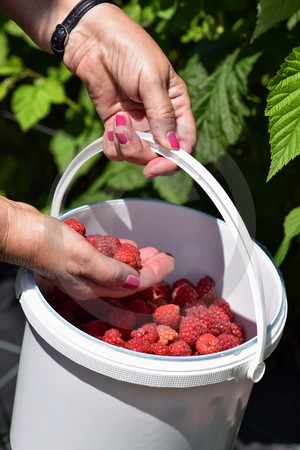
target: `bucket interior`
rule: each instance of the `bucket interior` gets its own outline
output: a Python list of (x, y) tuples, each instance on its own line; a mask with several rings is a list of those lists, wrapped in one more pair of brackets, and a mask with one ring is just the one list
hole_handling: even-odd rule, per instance
[[(225, 298), (230, 304), (236, 316), (236, 320), (244, 327), (246, 341), (256, 336), (254, 301), (245, 265), (236, 245), (235, 240), (225, 222), (201, 212), (185, 207), (154, 200), (116, 200), (84, 206), (67, 212), (62, 215), (62, 220), (71, 217), (83, 222), (86, 226), (87, 234), (106, 234), (134, 240), (140, 248), (148, 246), (156, 247), (160, 251), (170, 252), (175, 258), (175, 271), (165, 279), (171, 283), (180, 278), (186, 278), (195, 283), (203, 276), (208, 275), (212, 277), (216, 284), (216, 290), (217, 296)], [(254, 244), (262, 274), (266, 306), (267, 325), (271, 325), (277, 317), (282, 304), (283, 290), (282, 281), (275, 266), (269, 257), (258, 244)]]

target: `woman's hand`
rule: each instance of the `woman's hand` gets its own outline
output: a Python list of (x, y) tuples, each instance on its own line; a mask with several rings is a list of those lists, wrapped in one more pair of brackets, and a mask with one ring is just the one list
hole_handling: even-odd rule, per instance
[(67, 67), (81, 79), (86, 86), (98, 113), (105, 125), (106, 133), (104, 144), (104, 151), (109, 158), (117, 161), (125, 159), (132, 163), (145, 165), (144, 172), (145, 176), (168, 175), (177, 170), (177, 166), (172, 162), (155, 154), (150, 148), (147, 142), (140, 140), (135, 131), (151, 132), (156, 142), (167, 149), (176, 149), (180, 147), (191, 153), (195, 141), (196, 131), (189, 98), (185, 83), (175, 72), (170, 63), (162, 51), (146, 31), (129, 17), (119, 8), (110, 4), (100, 4), (85, 14), (70, 34), (65, 50), (64, 61)]
[(126, 264), (105, 256), (101, 254), (86, 241), (86, 239), (68, 226), (57, 219), (42, 214), (33, 207), (23, 203), (13, 202), (2, 197), (0, 199), (1, 235), (0, 254), (1, 260), (31, 269), (58, 287), (72, 297), (83, 300), (102, 296), (111, 297), (120, 297), (128, 295), (134, 291), (150, 287), (165, 278), (174, 268), (174, 259), (166, 253), (159, 253), (155, 248), (146, 248), (141, 250), (142, 263), (143, 267), (138, 271)]

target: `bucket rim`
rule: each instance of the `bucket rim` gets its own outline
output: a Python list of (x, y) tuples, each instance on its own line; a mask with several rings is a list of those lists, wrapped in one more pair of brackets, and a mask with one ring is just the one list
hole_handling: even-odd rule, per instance
[[(58, 314), (49, 304), (37, 285), (33, 272), (21, 268), (18, 274), (18, 292), (23, 309), (30, 325), (55, 348), (63, 354), (79, 364), (113, 378), (131, 382), (133, 377), (136, 384), (148, 385), (153, 386), (153, 378), (157, 386), (166, 387), (187, 387), (211, 384), (211, 379), (215, 379), (219, 382), (232, 379), (244, 379), (249, 365), (256, 356), (257, 335), (239, 346), (225, 351), (212, 354), (186, 357), (178, 357), (153, 355), (136, 352), (110, 345), (85, 333), (69, 323)], [(267, 337), (265, 349), (265, 357), (272, 353), (274, 346), (276, 346), (282, 331), (286, 316), (287, 306), (284, 284), (281, 273), (263, 245), (254, 242), (255, 249), (267, 259), (280, 283), (281, 301), (271, 321), (267, 326)], [(66, 211), (58, 217), (61, 219), (78, 211), (100, 203), (123, 202), (158, 202), (163, 204), (168, 203), (160, 200), (142, 199), (116, 199), (82, 206)], [(226, 222), (207, 213), (184, 206), (170, 203), (170, 205), (188, 210), (214, 221), (218, 221), (221, 226), (227, 227)], [(124, 368), (124, 361), (119, 362), (116, 370), (105, 367), (102, 372), (103, 365), (109, 360), (108, 366), (120, 359), (126, 360), (128, 367)], [(157, 373), (153, 373), (151, 363), (155, 364)], [(132, 372), (143, 371), (142, 375), (132, 375)], [(98, 361), (104, 356), (106, 362)], [(147, 365), (145, 369), (140, 365)], [(89, 354), (83, 356), (85, 352)]]

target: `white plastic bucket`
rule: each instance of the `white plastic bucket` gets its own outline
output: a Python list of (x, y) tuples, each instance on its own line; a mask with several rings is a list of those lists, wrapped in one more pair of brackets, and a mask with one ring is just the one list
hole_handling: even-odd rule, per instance
[[(83, 206), (60, 215), (61, 220), (72, 217), (85, 222), (88, 234), (99, 233), (114, 235), (134, 240), (141, 247), (150, 245), (173, 254), (176, 261), (175, 271), (166, 280), (170, 282), (185, 277), (195, 282), (202, 276), (209, 275), (216, 281), (217, 294), (227, 299), (246, 332), (246, 342), (238, 347), (219, 353), (203, 356), (181, 357), (164, 357), (133, 352), (106, 344), (84, 333), (67, 322), (53, 310), (41, 293), (30, 271), (20, 270), (17, 282), (17, 290), (27, 321), (21, 355), (11, 430), (11, 444), (13, 450), (223, 450), (232, 450), (254, 382), (263, 376), (265, 359), (272, 353), (279, 341), (285, 324), (287, 309), (284, 285), (279, 272), (266, 252), (251, 239), (237, 211), (227, 195), (212, 176), (194, 158), (182, 151), (167, 152), (153, 144), (151, 136), (141, 133), (142, 137), (150, 142), (153, 150), (171, 159), (190, 174), (205, 190), (223, 215), (225, 222), (192, 209), (154, 200), (118, 200)], [(94, 154), (102, 150), (102, 138), (91, 144), (74, 159), (60, 181), (53, 198), (52, 215), (58, 216), (64, 194), (79, 167)]]

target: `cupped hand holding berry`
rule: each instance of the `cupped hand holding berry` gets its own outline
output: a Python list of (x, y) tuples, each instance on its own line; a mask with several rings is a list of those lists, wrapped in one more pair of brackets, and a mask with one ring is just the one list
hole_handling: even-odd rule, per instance
[(0, 197), (0, 256), (2, 261), (29, 268), (46, 280), (50, 281), (74, 298), (85, 299), (104, 296), (111, 297), (120, 297), (128, 295), (135, 289), (143, 289), (153, 285), (160, 281), (174, 269), (174, 262), (171, 256), (153, 249), (146, 249), (141, 252), (142, 268), (138, 271), (129, 265), (106, 256), (100, 253), (88, 243), (85, 237), (58, 220), (43, 214), (31, 206), (21, 203), (11, 201)]

